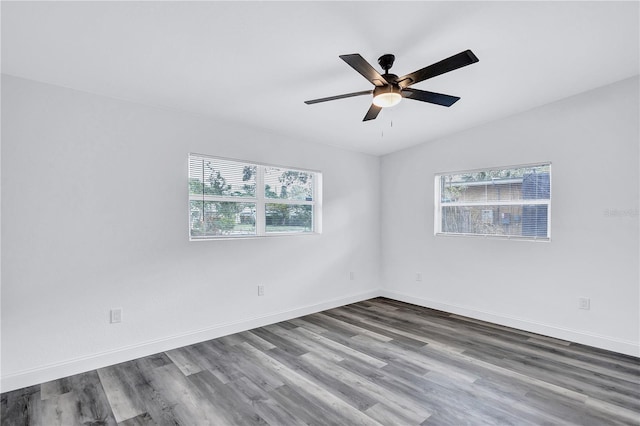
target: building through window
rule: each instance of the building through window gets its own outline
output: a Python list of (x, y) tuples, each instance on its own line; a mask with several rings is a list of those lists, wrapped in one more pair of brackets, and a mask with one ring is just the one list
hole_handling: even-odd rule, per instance
[(486, 169), (435, 175), (435, 233), (451, 235), (475, 235), (548, 240), (550, 236), (551, 178), (551, 165), (547, 163), (536, 165)]

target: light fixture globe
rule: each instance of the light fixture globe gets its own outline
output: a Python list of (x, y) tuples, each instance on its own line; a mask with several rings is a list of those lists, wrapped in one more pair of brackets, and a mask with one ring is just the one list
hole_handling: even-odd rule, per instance
[(402, 98), (399, 86), (390, 84), (384, 86), (375, 88), (373, 94), (373, 104), (377, 106), (382, 108), (395, 106), (400, 102)]

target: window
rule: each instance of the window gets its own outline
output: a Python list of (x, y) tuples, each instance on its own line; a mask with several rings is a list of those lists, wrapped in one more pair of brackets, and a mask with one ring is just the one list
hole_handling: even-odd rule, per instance
[(318, 233), (320, 228), (320, 192), (321, 176), (319, 172), (258, 164), (194, 154), (189, 154), (189, 227), (191, 240), (226, 238), (308, 233)]
[(486, 169), (435, 175), (435, 235), (475, 235), (514, 238), (548, 240), (550, 236), (551, 178), (551, 164), (544, 164)]

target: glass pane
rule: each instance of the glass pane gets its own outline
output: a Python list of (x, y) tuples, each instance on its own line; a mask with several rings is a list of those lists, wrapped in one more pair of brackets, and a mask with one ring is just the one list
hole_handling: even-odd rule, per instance
[(255, 215), (256, 207), (256, 203), (226, 202), (219, 202), (196, 200), (190, 201), (190, 234), (192, 238), (220, 237), (231, 236), (256, 235)]
[(244, 163), (205, 157), (190, 156), (189, 161), (189, 193), (191, 194), (236, 197), (255, 197), (256, 179), (257, 166)]
[(467, 234), (542, 237), (547, 237), (547, 205), (531, 205), (515, 206), (442, 206), (442, 232)]
[(313, 206), (309, 205), (275, 204), (266, 204), (266, 233), (299, 232), (313, 232)]
[(528, 199), (550, 199), (550, 164), (537, 166), (505, 169), (496, 169), (441, 176), (442, 192), (441, 190), (441, 203), (454, 202), (461, 202), (516, 201)]
[(265, 198), (278, 199), (298, 200), (313, 201), (313, 172), (308, 172), (284, 169), (269, 167), (265, 167)]

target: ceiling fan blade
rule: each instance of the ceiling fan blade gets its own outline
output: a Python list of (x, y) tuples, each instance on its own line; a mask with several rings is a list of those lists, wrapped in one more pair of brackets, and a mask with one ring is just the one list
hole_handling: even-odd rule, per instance
[(404, 88), (401, 93), (404, 98), (406, 98), (421, 101), (439, 105), (449, 107), (459, 100), (460, 97), (443, 94), (427, 91), (420, 90), (411, 88)]
[(323, 98), (306, 101), (303, 102), (306, 104), (312, 104), (329, 101), (341, 99), (358, 96), (370, 94), (372, 94), (373, 90), (370, 90), (366, 91), (362, 91), (339, 95)]
[(380, 87), (385, 85), (389, 83), (360, 55), (358, 54), (348, 54), (338, 56), (345, 61), (349, 65), (369, 81), (376, 86)]
[(375, 119), (378, 115), (379, 113), (382, 109), (382, 107), (377, 106), (374, 104), (372, 104), (368, 111), (363, 119), (363, 121), (367, 121)]
[(409, 86), (425, 80), (457, 69), (474, 63), (480, 61), (471, 50), (466, 50), (436, 63), (399, 78), (398, 82), (401, 88), (405, 88)]

